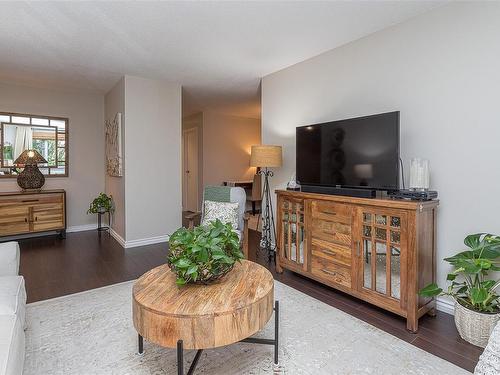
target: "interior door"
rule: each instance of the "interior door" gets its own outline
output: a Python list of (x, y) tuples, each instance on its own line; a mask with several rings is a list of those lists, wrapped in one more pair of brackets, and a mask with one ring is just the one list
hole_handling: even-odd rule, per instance
[(183, 131), (183, 210), (187, 211), (198, 212), (198, 132), (197, 128), (192, 128)]
[(358, 290), (366, 296), (368, 300), (374, 303), (381, 304), (395, 311), (400, 309), (405, 305), (406, 291), (404, 287), (406, 283), (407, 242), (406, 235), (407, 217), (405, 211), (366, 207), (360, 207), (358, 211), (358, 218), (357, 222), (361, 224), (357, 231)]

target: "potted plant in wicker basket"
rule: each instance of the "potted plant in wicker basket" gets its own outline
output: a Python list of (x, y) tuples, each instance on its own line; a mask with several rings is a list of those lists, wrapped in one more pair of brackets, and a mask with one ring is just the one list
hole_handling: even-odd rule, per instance
[(182, 285), (189, 283), (200, 283), (207, 284), (216, 280), (222, 277), (232, 269), (236, 261), (242, 260), (244, 256), (240, 249), (239, 239), (237, 234), (234, 232), (231, 223), (223, 224), (219, 219), (206, 226), (199, 226), (192, 229), (180, 228), (169, 237), (169, 246), (170, 252), (167, 259), (168, 265), (177, 276), (176, 283)]
[(464, 241), (465, 245), (471, 249), (444, 259), (454, 267), (454, 271), (447, 275), (447, 280), (451, 283), (446, 291), (440, 288), (434, 283), (427, 286), (420, 291), (421, 296), (431, 297), (443, 295), (447, 295), (455, 298), (455, 322), (461, 337), (465, 340), (477, 346), (485, 347), (488, 341), (489, 336), (496, 323), (500, 320), (500, 297), (495, 290), (500, 286), (500, 281), (488, 277), (491, 271), (500, 271), (500, 237), (492, 234), (480, 233), (467, 236)]

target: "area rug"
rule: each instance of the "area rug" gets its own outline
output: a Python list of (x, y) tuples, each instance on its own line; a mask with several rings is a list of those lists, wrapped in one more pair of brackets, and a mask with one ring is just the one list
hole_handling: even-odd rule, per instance
[[(272, 359), (273, 351), (272, 346), (241, 343), (215, 349), (204, 351), (195, 373), (207, 375), (220, 374), (272, 374), (274, 370), (282, 374), (440, 374), (468, 374), (465, 370), (411, 345), (370, 325), (279, 282), (275, 282), (275, 296), (280, 302), (280, 368), (273, 369)], [(144, 355), (137, 355), (137, 334), (133, 327), (131, 316), (131, 297), (132, 281), (55, 299), (29, 304), (27, 310), (27, 326), (25, 375), (94, 374), (124, 374), (147, 375), (176, 374), (176, 354), (174, 349), (162, 348), (146, 341)], [(272, 318), (268, 325), (258, 336), (272, 338), (274, 322)], [(186, 369), (194, 356), (195, 351), (185, 351)]]

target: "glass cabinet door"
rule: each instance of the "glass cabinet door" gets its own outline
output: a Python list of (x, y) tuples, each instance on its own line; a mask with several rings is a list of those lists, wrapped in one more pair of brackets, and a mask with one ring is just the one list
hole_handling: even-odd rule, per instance
[(392, 300), (401, 301), (401, 286), (402, 268), (405, 264), (406, 255), (405, 250), (405, 243), (403, 237), (405, 232), (404, 228), (406, 224), (406, 213), (395, 210), (362, 209), (361, 211), (362, 221), (360, 248), (360, 257), (359, 264), (360, 286), (362, 291), (370, 293), (376, 293), (380, 296), (384, 296)]
[(285, 198), (281, 201), (280, 212), (280, 237), (279, 241), (280, 245), (280, 252), (281, 260), (285, 261), (289, 264), (295, 265), (306, 270), (306, 246), (304, 220), (304, 200), (294, 200)]

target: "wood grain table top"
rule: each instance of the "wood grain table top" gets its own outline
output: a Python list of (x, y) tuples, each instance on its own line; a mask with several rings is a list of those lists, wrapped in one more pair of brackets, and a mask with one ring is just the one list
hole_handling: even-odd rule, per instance
[(198, 284), (190, 284), (178, 287), (175, 283), (175, 275), (166, 264), (153, 269), (139, 278), (133, 288), (133, 298), (143, 308), (161, 315), (182, 316), (190, 316), (219, 315), (228, 314), (252, 304), (267, 296), (273, 289), (274, 283), (272, 274), (262, 266), (250, 261), (242, 260), (241, 263), (236, 263), (234, 268), (224, 277), (216, 282), (208, 285)]

